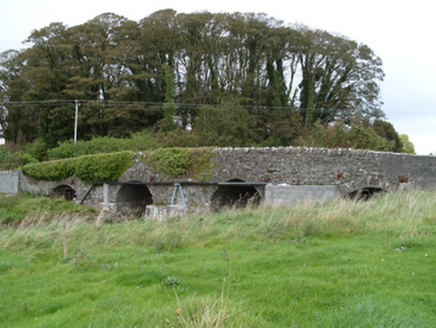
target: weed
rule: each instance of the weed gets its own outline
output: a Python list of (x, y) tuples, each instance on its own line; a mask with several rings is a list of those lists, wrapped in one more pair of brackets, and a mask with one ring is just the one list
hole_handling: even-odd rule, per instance
[(165, 285), (169, 286), (173, 286), (180, 285), (182, 283), (180, 279), (176, 277), (167, 277), (165, 281), (164, 282)]

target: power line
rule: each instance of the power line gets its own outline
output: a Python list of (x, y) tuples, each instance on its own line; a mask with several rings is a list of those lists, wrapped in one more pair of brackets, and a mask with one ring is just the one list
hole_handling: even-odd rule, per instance
[[(157, 102), (133, 101), (100, 100), (42, 100), (40, 101), (4, 101), (0, 102), (0, 106), (7, 107), (33, 106), (37, 105), (43, 107), (57, 105), (65, 105), (69, 104), (73, 106), (77, 102), (79, 105), (84, 104), (96, 104), (117, 106), (115, 105), (124, 106), (160, 106), (169, 105), (169, 103)], [(292, 109), (298, 112), (302, 112), (313, 111), (311, 112), (330, 110), (336, 110), (331, 108), (303, 108), (287, 106), (288, 107), (277, 107), (257, 105), (238, 105), (236, 107), (253, 110), (288, 110)], [(222, 104), (207, 104), (173, 103), (178, 108), (190, 108), (194, 109), (203, 108), (206, 106), (211, 106), (217, 108), (221, 108), (227, 106)]]

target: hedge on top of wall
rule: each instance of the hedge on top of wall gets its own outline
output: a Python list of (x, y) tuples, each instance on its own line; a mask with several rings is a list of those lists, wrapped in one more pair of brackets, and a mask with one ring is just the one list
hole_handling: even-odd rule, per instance
[(89, 155), (68, 159), (28, 164), (23, 167), (23, 173), (29, 176), (42, 180), (57, 181), (74, 176), (87, 183), (92, 183), (98, 181), (113, 181), (120, 177), (129, 167), (133, 165), (135, 156), (134, 152), (130, 151), (105, 154)]
[(214, 148), (204, 147), (206, 148), (160, 148), (150, 152), (145, 152), (139, 157), (141, 161), (153, 168), (156, 171), (165, 176), (177, 177), (189, 175), (202, 181), (206, 181), (209, 180), (214, 168), (211, 159), (217, 155), (213, 152)]

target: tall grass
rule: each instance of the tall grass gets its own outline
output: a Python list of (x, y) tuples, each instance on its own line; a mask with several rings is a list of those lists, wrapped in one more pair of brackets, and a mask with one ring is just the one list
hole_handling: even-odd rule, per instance
[(304, 203), (291, 207), (266, 207), (224, 210), (218, 213), (206, 213), (183, 217), (170, 217), (163, 221), (135, 220), (122, 223), (97, 225), (79, 214), (60, 213), (48, 220), (23, 219), (19, 226), (4, 226), (0, 233), (0, 326), (21, 327), (91, 326), (160, 327), (419, 327), (432, 327), (436, 319), (436, 304), (434, 270), (436, 263), (436, 192), (414, 191), (394, 194), (385, 194), (364, 203), (339, 199), (327, 204)]
[(90, 218), (94, 217), (96, 211), (92, 208), (77, 205), (62, 198), (51, 198), (42, 196), (42, 195), (30, 193), (20, 193), (16, 195), (0, 195), (0, 226), (16, 228), (19, 225), (27, 225), (36, 223), (56, 221), (64, 219), (72, 214), (76, 215), (79, 214), (85, 218)]

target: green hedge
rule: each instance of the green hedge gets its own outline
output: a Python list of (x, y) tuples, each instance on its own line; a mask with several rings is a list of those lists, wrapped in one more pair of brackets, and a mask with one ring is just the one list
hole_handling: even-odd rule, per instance
[(141, 161), (153, 168), (156, 171), (165, 176), (180, 177), (178, 176), (189, 175), (204, 181), (209, 180), (213, 172), (213, 166), (210, 160), (217, 155), (213, 151), (214, 148), (161, 148), (150, 152), (146, 152), (140, 157)]
[(134, 162), (135, 154), (131, 151), (120, 152), (107, 154), (88, 155), (75, 158), (28, 164), (23, 167), (23, 173), (38, 179), (53, 181), (58, 181), (73, 176), (77, 177), (87, 183), (92, 183), (96, 181), (113, 181), (120, 177)]

